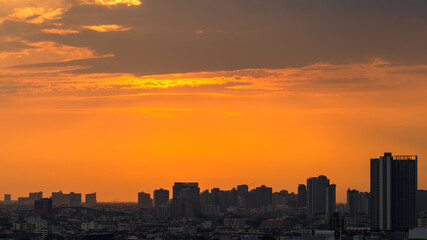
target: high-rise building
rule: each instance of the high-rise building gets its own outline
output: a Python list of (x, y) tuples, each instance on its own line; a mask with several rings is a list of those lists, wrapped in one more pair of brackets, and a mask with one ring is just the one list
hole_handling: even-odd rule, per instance
[[(217, 209), (215, 208), (219, 206), (220, 212), (226, 212), (229, 207), (236, 207), (237, 205), (237, 191), (235, 187), (231, 190), (225, 191), (218, 188), (213, 188), (212, 190), (211, 188), (211, 193), (204, 193), (203, 199), (201, 199), (201, 203), (205, 209), (207, 205), (213, 205), (208, 207), (210, 209)], [(211, 206), (216, 206), (214, 207)]]
[(359, 201), (358, 208), (358, 214), (361, 215), (370, 215), (370, 206), (371, 202), (370, 197), (370, 193), (366, 192), (359, 192), (359, 196), (358, 201)]
[(57, 207), (58, 206), (63, 206), (67, 205), (67, 201), (65, 196), (64, 195), (62, 191), (58, 191), (60, 192), (52, 192), (51, 198), (53, 206)]
[(273, 205), (272, 198), (272, 188), (262, 185), (261, 187), (257, 187), (255, 190), (255, 197), (256, 195), (255, 204), (256, 208), (257, 208), (264, 212), (267, 212), (272, 210), (272, 203)]
[(305, 185), (304, 184), (300, 184), (298, 187), (298, 207), (306, 207), (307, 205), (307, 189)]
[(237, 207), (242, 208), (246, 208), (247, 206), (248, 187), (248, 185), (238, 185), (237, 188)]
[(347, 195), (347, 211), (346, 211), (350, 216), (365, 215), (369, 215), (370, 213), (370, 194), (366, 192), (360, 192), (354, 189), (353, 190), (349, 189), (348, 188)]
[(327, 206), (326, 207), (326, 213), (330, 215), (332, 215), (336, 210), (336, 185), (334, 184), (332, 184), (326, 187), (326, 198), (327, 196), (326, 202)]
[(4, 194), (4, 201), (6, 202), (10, 202), (11, 200), (11, 194)]
[(85, 197), (85, 202), (86, 206), (95, 206), (97, 203), (96, 193), (89, 193), (91, 194), (86, 194)]
[(347, 194), (347, 212), (348, 212), (350, 216), (354, 216), (358, 214), (359, 198), (359, 191), (353, 189), (353, 190), (348, 189)]
[(48, 198), (43, 198), (34, 201), (34, 212), (35, 216), (44, 217), (51, 215), (52, 211), (52, 200)]
[(52, 199), (53, 206), (64, 206), (73, 207), (80, 206), (81, 204), (81, 193), (77, 193), (71, 192), (69, 194), (65, 194), (61, 191), (57, 192), (52, 192), (51, 201)]
[(69, 200), (69, 205), (72, 206), (80, 206), (81, 204), (81, 193), (77, 193), (71, 192), (68, 194)]
[(415, 197), (417, 189), (417, 156), (413, 155), (398, 155), (394, 156), (390, 153), (386, 153), (378, 159), (371, 159), (371, 220), (373, 228), (383, 230), (398, 230), (407, 231), (408, 229), (416, 226)]
[(160, 188), (162, 189), (158, 189), (153, 192), (154, 203), (154, 207), (156, 208), (168, 206), (169, 204), (169, 190), (167, 190)]
[(422, 211), (423, 211), (427, 212), (427, 190), (417, 190), (416, 197), (416, 212), (417, 214)]
[(171, 207), (169, 203), (169, 190), (167, 190), (160, 188), (162, 189), (158, 189), (153, 192), (154, 208), (154, 212), (155, 218), (160, 219), (166, 219), (170, 217), (171, 215)]
[(330, 185), (330, 180), (325, 176), (321, 175), (318, 177), (312, 177), (307, 179), (307, 211), (309, 216), (322, 215), (327, 213), (331, 214), (335, 211), (336, 199), (335, 194), (336, 196), (336, 187), (334, 184)]
[(37, 192), (29, 193), (29, 199), (33, 201), (38, 200), (43, 198), (43, 192), (39, 191), (41, 192)]
[(138, 207), (141, 208), (149, 209), (153, 207), (153, 201), (149, 193), (146, 193), (142, 191), (138, 193)]
[(191, 217), (195, 217), (200, 211), (200, 188), (198, 187), (198, 183), (188, 183), (178, 182), (174, 184), (173, 188), (172, 209), (173, 217), (179, 219), (186, 217), (186, 218)]

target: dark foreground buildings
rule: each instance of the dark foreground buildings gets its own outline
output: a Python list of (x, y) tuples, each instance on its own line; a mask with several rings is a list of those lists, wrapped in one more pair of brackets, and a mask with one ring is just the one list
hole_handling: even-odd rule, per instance
[(35, 216), (40, 217), (46, 217), (51, 215), (52, 213), (52, 200), (48, 198), (43, 198), (34, 201), (34, 212)]
[(417, 156), (413, 155), (398, 155), (394, 156), (390, 153), (386, 153), (378, 159), (371, 159), (371, 204), (372, 208), (371, 215), (371, 223), (373, 229), (386, 230), (394, 231), (399, 230), (405, 231), (416, 226), (416, 220), (415, 197), (417, 189)]

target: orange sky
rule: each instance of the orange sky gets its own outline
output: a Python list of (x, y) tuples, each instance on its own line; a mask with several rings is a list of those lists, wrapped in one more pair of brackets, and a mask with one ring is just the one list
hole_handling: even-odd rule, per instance
[[(138, 191), (152, 192), (156, 188), (170, 188), (175, 181), (198, 181), (202, 189), (217, 187), (228, 189), (244, 183), (254, 187), (264, 184), (273, 187), (273, 191), (287, 190), (296, 192), (298, 184), (305, 183), (308, 177), (326, 175), (337, 187), (337, 200), (345, 203), (347, 187), (369, 192), (369, 159), (387, 152), (418, 155), (418, 181), (420, 189), (427, 188), (426, 164), (427, 120), (427, 62), (407, 62), (382, 55), (340, 62), (335, 59), (321, 59), (296, 66), (284, 65), (279, 67), (269, 62), (227, 68), (220, 65), (224, 61), (234, 61), (232, 56), (221, 58), (217, 65), (199, 66), (187, 69), (187, 55), (182, 55), (176, 65), (152, 66), (142, 74), (126, 67), (135, 64), (119, 58), (127, 51), (112, 44), (106, 49), (94, 49), (90, 38), (100, 36), (107, 42), (123, 35), (148, 34), (146, 30), (125, 22), (115, 15), (117, 23), (106, 20), (83, 23), (71, 22), (69, 18), (74, 8), (87, 8), (96, 13), (104, 11), (135, 11), (152, 5), (136, 0), (114, 0), (81, 1), (75, 6), (66, 1), (16, 1), (2, 0), (0, 16), (0, 46), (4, 46), (0, 52), (0, 194), (11, 193), (13, 200), (32, 191), (42, 191), (49, 196), (52, 191), (98, 192), (98, 201), (136, 201)], [(191, 26), (195, 30), (188, 33), (196, 40), (207, 32), (207, 28)], [(71, 44), (72, 35), (87, 34)], [(140, 57), (141, 68), (151, 60)], [(22, 30), (12, 30), (8, 25), (21, 26)], [(38, 31), (29, 35), (25, 28)], [(184, 68), (181, 72), (170, 69)]]

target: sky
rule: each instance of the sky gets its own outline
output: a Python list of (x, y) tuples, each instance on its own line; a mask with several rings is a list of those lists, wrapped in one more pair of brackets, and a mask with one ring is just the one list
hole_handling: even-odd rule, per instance
[(367, 0), (45, 0), (0, 0), (0, 194), (11, 193), (13, 199), (35, 191), (43, 191), (47, 197), (54, 191), (90, 193), (97, 192), (98, 201), (137, 201), (137, 191), (151, 192), (159, 187), (170, 189), (175, 181), (199, 181), (201, 189), (217, 187), (228, 190), (239, 184), (248, 184), (251, 188), (263, 185), (272, 186), (274, 191), (286, 190), (293, 192), (311, 176), (326, 175), (337, 187), (337, 202), (345, 202), (347, 188), (369, 191), (370, 158), (377, 158), (385, 152), (418, 155), (418, 189), (427, 188), (427, 78), (427, 1)]

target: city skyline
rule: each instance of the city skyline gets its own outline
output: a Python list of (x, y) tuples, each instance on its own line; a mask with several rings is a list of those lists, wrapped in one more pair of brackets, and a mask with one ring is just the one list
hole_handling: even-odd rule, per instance
[[(425, 239), (427, 232), (426, 216), (427, 212), (427, 191), (418, 188), (418, 155), (395, 155), (385, 151), (384, 155), (370, 159), (370, 192), (347, 188), (347, 203), (336, 203), (336, 185), (334, 180), (322, 175), (306, 178), (306, 184), (298, 184), (298, 192), (290, 192), (284, 189), (278, 191), (266, 185), (256, 186), (241, 184), (229, 189), (214, 188), (202, 190), (198, 182), (173, 182), (172, 191), (162, 188), (157, 188), (151, 193), (144, 191), (137, 191), (137, 202), (101, 202), (97, 200), (97, 192), (85, 194), (85, 202), (82, 201), (82, 192), (53, 192), (50, 197), (44, 197), (43, 192), (30, 192), (27, 197), (19, 197), (17, 201), (11, 201), (11, 194), (4, 194), (4, 201), (0, 201), (0, 207), (3, 216), (8, 216), (2, 224), (13, 231), (2, 231), (3, 236), (38, 235), (44, 239), (47, 235), (84, 236), (88, 239), (112, 239), (116, 235), (131, 234), (140, 235), (144, 232), (152, 232), (150, 237), (172, 235), (173, 239), (196, 235), (201, 236), (223, 235), (227, 236), (244, 234), (258, 239), (262, 236), (298, 236), (304, 239), (339, 239), (354, 239), (353, 236), (379, 236), (383, 239), (394, 239), (393, 235), (398, 234), (414, 239)], [(74, 215), (72, 219), (63, 218), (67, 215)], [(324, 238), (315, 238), (320, 234)], [(151, 223), (144, 227), (144, 222)]]
[[(143, 189), (135, 190), (133, 199), (121, 201), (119, 200), (111, 200), (113, 201), (105, 200), (99, 202), (133, 202), (137, 203), (138, 201), (137, 193), (147, 193), (153, 195), (154, 191), (162, 189), (172, 192), (173, 188), (173, 184), (171, 184), (170, 187), (158, 187), (154, 186), (152, 191), (147, 190)], [(45, 191), (39, 190), (42, 194), (44, 193), (69, 192), (73, 192), (81, 194), (91, 194), (95, 191), (83, 192), (75, 189), (73, 190), (69, 190), (58, 189), (53, 191)], [(36, 193), (31, 191), (18, 195), (14, 194), (10, 192), (0, 192), (1, 196), (8, 195), (12, 195), (12, 201), (17, 201), (19, 197), (24, 197), (29, 194)], [(209, 190), (218, 188), (222, 190), (231, 190), (236, 187), (240, 185), (249, 185), (248, 183), (240, 183), (236, 184), (230, 188), (223, 188), (218, 186), (208, 187), (201, 187), (201, 192), (205, 190)], [(273, 188), (273, 192), (279, 192), (283, 190), (286, 190), (293, 193), (298, 194), (298, 185), (296, 191), (285, 188)], [(261, 186), (270, 186), (267, 184), (260, 184), (258, 185), (250, 184), (249, 191)], [(186, 181), (190, 182), (201, 183), (196, 181)], [(345, 201), (341, 202), (336, 203), (345, 203)], [(101, 196), (102, 200), (102, 194), (97, 196)], [(307, 183), (302, 183), (305, 185)], [(82, 200), (83, 203), (83, 197)], [(175, 183), (177, 182), (172, 182)]]
[[(371, 158), (370, 175), (370, 189), (366, 190), (355, 187), (350, 187), (344, 186), (340, 188), (347, 188), (348, 190), (344, 192), (346, 201), (338, 201), (335, 199), (337, 195), (336, 186), (335, 182), (329, 182), (332, 181), (322, 174), (318, 176), (310, 177), (306, 178), (306, 182), (298, 184), (296, 191), (291, 190), (283, 188), (275, 189), (274, 188), (273, 192), (280, 192), (283, 190), (297, 194), (301, 191), (300, 187), (303, 186), (304, 187), (303, 191), (305, 202), (304, 204), (308, 204), (309, 214), (313, 214), (311, 209), (313, 208), (312, 203), (310, 203), (314, 193), (309, 193), (314, 191), (312, 189), (320, 188), (318, 186), (326, 187), (327, 191), (323, 197), (318, 195), (323, 193), (315, 193), (319, 196), (317, 198), (324, 198), (321, 203), (315, 201), (315, 204), (318, 204), (314, 213), (318, 212), (327, 213), (332, 213), (336, 209), (335, 204), (344, 203), (349, 205), (349, 196), (352, 196), (356, 193), (357, 194), (371, 191), (373, 187), (372, 183), (373, 179), (372, 161), (376, 160), (375, 158)], [(155, 206), (154, 200), (155, 192), (160, 192), (165, 191), (170, 192), (174, 192), (174, 186), (170, 184), (170, 187), (163, 187), (155, 186), (152, 191), (148, 191), (145, 189), (141, 191), (137, 191), (138, 195), (135, 199), (123, 201), (119, 201), (115, 200), (111, 201), (99, 201), (101, 202), (137, 202), (139, 206), (141, 203), (141, 195), (143, 199), (151, 199), (152, 202), (148, 204), (150, 205)], [(206, 190), (219, 189), (229, 191), (233, 189), (238, 189), (242, 185), (247, 186), (249, 190), (254, 190), (260, 186), (264, 187), (264, 184), (259, 185), (244, 183), (237, 184), (227, 189), (215, 186), (210, 188), (199, 188), (199, 192), (202, 192)], [(43, 190), (38, 192), (29, 192), (29, 199), (39, 199), (43, 197)], [(411, 159), (413, 158), (417, 160), (419, 156), (415, 155), (396, 155), (395, 153), (394, 157), (400, 159), (404, 159), (406, 158)], [(331, 186), (333, 186), (333, 192), (332, 207), (328, 206), (330, 205), (328, 198), (329, 198), (330, 190), (327, 189)], [(95, 195), (95, 201), (95, 202), (100, 200), (96, 198), (97, 193), (95, 191), (86, 193), (86, 200), (88, 196)], [(416, 174), (415, 179), (416, 184), (415, 186), (415, 190), (424, 188), (418, 186), (418, 180), (419, 174)], [(5, 193), (0, 193), (4, 195), (5, 200), (11, 198), (9, 197), (14, 195), (9, 192)], [(416, 160), (415, 167), (415, 173), (417, 173), (418, 164)], [(197, 184), (199, 187), (199, 181), (188, 181)], [(391, 156), (391, 153), (386, 152), (384, 156)], [(174, 181), (174, 184), (181, 183), (185, 182)], [(52, 194), (56, 194), (58, 193), (52, 190)], [(62, 190), (59, 190), (59, 194), (63, 192)], [(73, 194), (74, 194), (74, 191), (69, 191)], [(16, 196), (18, 198), (24, 196)], [(169, 197), (169, 199), (173, 199), (173, 197)], [(318, 209), (322, 204), (324, 205)], [(320, 192), (324, 191), (325, 190), (320, 190)], [(81, 195), (83, 193), (77, 193)], [(349, 195), (351, 192), (353, 195)], [(333, 208), (334, 210), (328, 210)], [(380, 173), (376, 173), (377, 175)], [(349, 189), (353, 188), (353, 190)], [(319, 192), (319, 190), (315, 191)]]
[(427, 0), (128, 0), (0, 0), (0, 239), (80, 240), (147, 239), (158, 240), (219, 239), (284, 240), (427, 239)]

